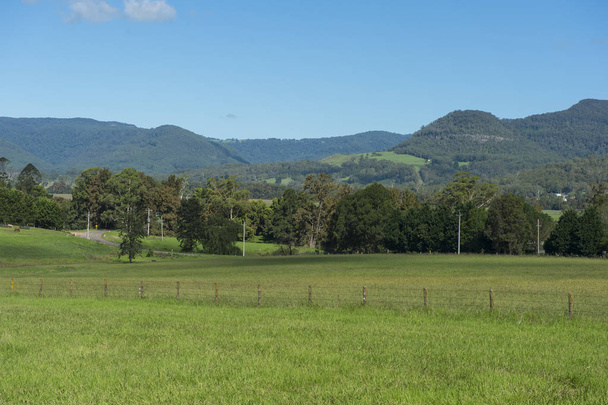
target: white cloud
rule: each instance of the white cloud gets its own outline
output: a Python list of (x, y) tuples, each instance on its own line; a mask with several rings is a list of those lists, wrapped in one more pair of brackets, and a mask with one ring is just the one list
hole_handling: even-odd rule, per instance
[(71, 13), (68, 18), (68, 21), (76, 21), (81, 20), (98, 23), (106, 22), (114, 19), (120, 16), (119, 11), (102, 0), (71, 0), (69, 7)]
[(124, 4), (125, 8), (124, 12), (128, 19), (139, 21), (166, 21), (175, 19), (177, 14), (175, 8), (167, 4), (165, 0), (125, 0)]

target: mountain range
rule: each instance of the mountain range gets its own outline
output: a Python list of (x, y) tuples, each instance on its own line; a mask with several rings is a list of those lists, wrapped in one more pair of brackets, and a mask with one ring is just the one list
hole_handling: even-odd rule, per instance
[[(399, 173), (400, 185), (411, 181), (425, 184), (447, 182), (457, 170), (467, 170), (486, 178), (496, 178), (525, 169), (595, 154), (600, 155), (608, 153), (608, 101), (585, 99), (566, 110), (515, 119), (500, 119), (488, 112), (474, 110), (454, 111), (432, 122), (410, 136), (382, 131), (373, 131), (347, 136), (294, 140), (273, 138), (260, 140), (218, 140), (201, 136), (171, 124), (149, 130), (118, 122), (103, 122), (82, 118), (66, 119), (44, 118), (0, 118), (0, 155), (9, 159), (16, 172), (30, 162), (44, 172), (77, 173), (89, 167), (106, 167), (114, 171), (129, 167), (151, 174), (214, 172), (230, 174), (234, 167), (243, 172), (245, 166), (261, 181), (276, 181), (291, 177), (303, 170), (322, 169), (328, 165), (309, 161), (322, 159), (334, 154), (363, 154), (387, 150), (423, 158), (429, 163), (417, 168), (400, 169), (399, 159), (389, 165), (373, 159), (350, 160), (348, 170), (339, 170), (346, 182), (381, 179), (391, 182), (392, 173)], [(295, 166), (275, 163), (301, 161), (305, 159), (310, 162)], [(357, 172), (356, 164), (366, 165), (364, 172)], [(280, 173), (287, 168), (293, 173)], [(210, 171), (204, 168), (217, 168)]]

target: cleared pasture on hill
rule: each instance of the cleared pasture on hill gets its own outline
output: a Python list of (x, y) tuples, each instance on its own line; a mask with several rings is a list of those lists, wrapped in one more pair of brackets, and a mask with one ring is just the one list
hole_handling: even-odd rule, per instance
[(405, 164), (414, 166), (418, 169), (428, 163), (426, 159), (417, 157), (412, 155), (400, 154), (393, 152), (384, 151), (386, 152), (377, 152), (357, 154), (351, 154), (347, 155), (343, 154), (336, 154), (321, 160), (321, 162), (334, 165), (339, 166), (347, 162), (354, 161), (362, 157), (379, 160), (386, 160), (395, 163)]
[(0, 362), (0, 403), (121, 403), (404, 403), (417, 404), (440, 403), (604, 403), (608, 385), (608, 346), (606, 322), (554, 320), (531, 316), (484, 316), (436, 311), (392, 311), (359, 307), (337, 309), (325, 308), (253, 308), (187, 304), (173, 301), (72, 299), (64, 298), (42, 299), (19, 297), (0, 297)]

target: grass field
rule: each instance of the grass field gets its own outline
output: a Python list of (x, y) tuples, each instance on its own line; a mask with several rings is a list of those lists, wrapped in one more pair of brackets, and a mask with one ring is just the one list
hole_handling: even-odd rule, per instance
[(321, 160), (321, 162), (338, 166), (346, 162), (352, 161), (361, 157), (362, 156), (379, 160), (387, 160), (396, 163), (406, 164), (414, 166), (418, 169), (427, 163), (425, 159), (416, 157), (411, 155), (402, 154), (398, 154), (394, 152), (388, 152), (378, 152), (346, 155), (342, 154), (336, 154)]
[[(519, 256), (431, 255), (330, 255), (218, 257), (212, 256), (140, 260), (132, 265), (107, 256), (110, 248), (49, 231), (33, 230), (15, 236), (0, 228), (0, 257), (12, 256), (12, 262), (2, 261), (0, 288), (0, 403), (440, 403), (605, 403), (608, 390), (608, 265), (606, 260)], [(567, 319), (567, 292), (575, 296), (575, 319)], [(495, 312), (488, 311), (488, 289), (495, 290)], [(34, 252), (39, 245), (55, 251), (51, 258)], [(214, 283), (220, 284), (219, 305), (214, 302)], [(429, 306), (423, 306), (422, 288), (428, 288)], [(103, 299), (103, 280), (108, 280), (110, 293)], [(145, 300), (137, 292), (141, 281), (145, 281)], [(182, 283), (180, 301), (175, 297), (176, 281)], [(262, 285), (262, 305), (257, 307), (258, 285)], [(362, 285), (367, 287), (367, 305), (362, 304)], [(312, 286), (313, 304), (308, 306), (308, 286)], [(39, 293), (40, 278), (44, 280), (44, 293)], [(396, 301), (385, 300), (397, 290)]]
[(0, 367), (0, 403), (121, 403), (414, 403), (418, 404), (439, 403), (604, 403), (608, 385), (608, 347), (605, 323), (586, 321), (552, 321), (514, 317), (498, 317), (416, 311), (404, 312), (364, 308), (339, 309), (317, 308), (241, 308), (186, 304), (173, 302), (11, 298), (1, 297)]

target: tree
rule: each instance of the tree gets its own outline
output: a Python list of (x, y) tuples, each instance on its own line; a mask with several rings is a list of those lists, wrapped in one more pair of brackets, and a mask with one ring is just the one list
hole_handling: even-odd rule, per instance
[(119, 222), (120, 226), (119, 230), (119, 234), (122, 240), (119, 247), (118, 257), (126, 256), (129, 258), (129, 262), (132, 263), (132, 259), (141, 253), (142, 240), (144, 237), (144, 216), (133, 207), (125, 205), (120, 211), (120, 218)]
[(5, 157), (0, 157), (0, 187), (6, 187), (10, 188), (11, 187), (10, 176), (7, 171), (7, 165), (10, 164), (10, 160)]
[(547, 254), (558, 255), (573, 255), (578, 254), (577, 249), (577, 242), (576, 240), (580, 223), (578, 213), (572, 209), (567, 209), (561, 216), (553, 230), (544, 245), (544, 249)]
[(308, 197), (308, 203), (300, 208), (297, 213), (297, 219), (306, 225), (305, 233), (308, 241), (309, 247), (314, 248), (325, 240), (330, 219), (338, 200), (336, 194), (338, 190), (338, 186), (330, 175), (325, 173), (321, 173), (316, 176), (311, 174), (306, 176), (304, 184), (304, 192)]
[(31, 194), (34, 187), (40, 185), (42, 180), (42, 176), (39, 171), (33, 164), (29, 163), (20, 173), (18, 176), (16, 186), (17, 189), (22, 191), (27, 194)]
[(590, 257), (599, 255), (603, 248), (603, 240), (605, 236), (605, 229), (601, 217), (595, 208), (591, 207), (585, 209), (579, 220), (579, 225), (577, 233), (576, 231), (577, 247), (577, 253), (584, 256)]
[(396, 208), (392, 194), (382, 185), (375, 183), (362, 190), (357, 191), (341, 199), (338, 203), (331, 221), (329, 238), (327, 244), (328, 249), (334, 249), (338, 251), (344, 251), (368, 253), (380, 252), (385, 249), (386, 226), (391, 215)]
[(203, 248), (206, 253), (222, 255), (233, 255), (241, 251), (234, 246), (235, 240), (240, 228), (238, 224), (230, 220), (218, 215), (214, 215), (207, 219), (201, 241), (203, 246)]
[(495, 251), (500, 253), (515, 254), (522, 253), (525, 247), (526, 241), (532, 239), (532, 228), (528, 220), (524, 210), (525, 201), (511, 194), (505, 194), (493, 200), (488, 211), (488, 220), (486, 228), (486, 232), (492, 241)]
[(36, 219), (36, 225), (39, 227), (49, 229), (61, 229), (63, 224), (61, 207), (54, 200), (46, 198), (41, 198), (35, 201)]
[(485, 182), (479, 184), (479, 176), (470, 176), (470, 172), (459, 172), (453, 175), (453, 181), (447, 184), (445, 188), (435, 195), (435, 199), (440, 203), (444, 204), (452, 208), (458, 205), (462, 205), (469, 202), (473, 203), (476, 208), (487, 207), (495, 197), (498, 191), (498, 186), (494, 184)]
[(193, 252), (196, 248), (203, 237), (204, 220), (203, 213), (203, 207), (200, 199), (196, 197), (192, 197), (187, 199), (182, 200), (180, 205), (177, 210), (176, 231), (176, 235), (182, 251), (187, 252)]
[(269, 238), (278, 244), (287, 246), (289, 254), (293, 254), (295, 252), (294, 248), (300, 244), (303, 238), (304, 230), (303, 224), (296, 220), (296, 213), (302, 206), (308, 202), (306, 195), (299, 193), (288, 187), (280, 198), (274, 200), (271, 207), (272, 211)]

